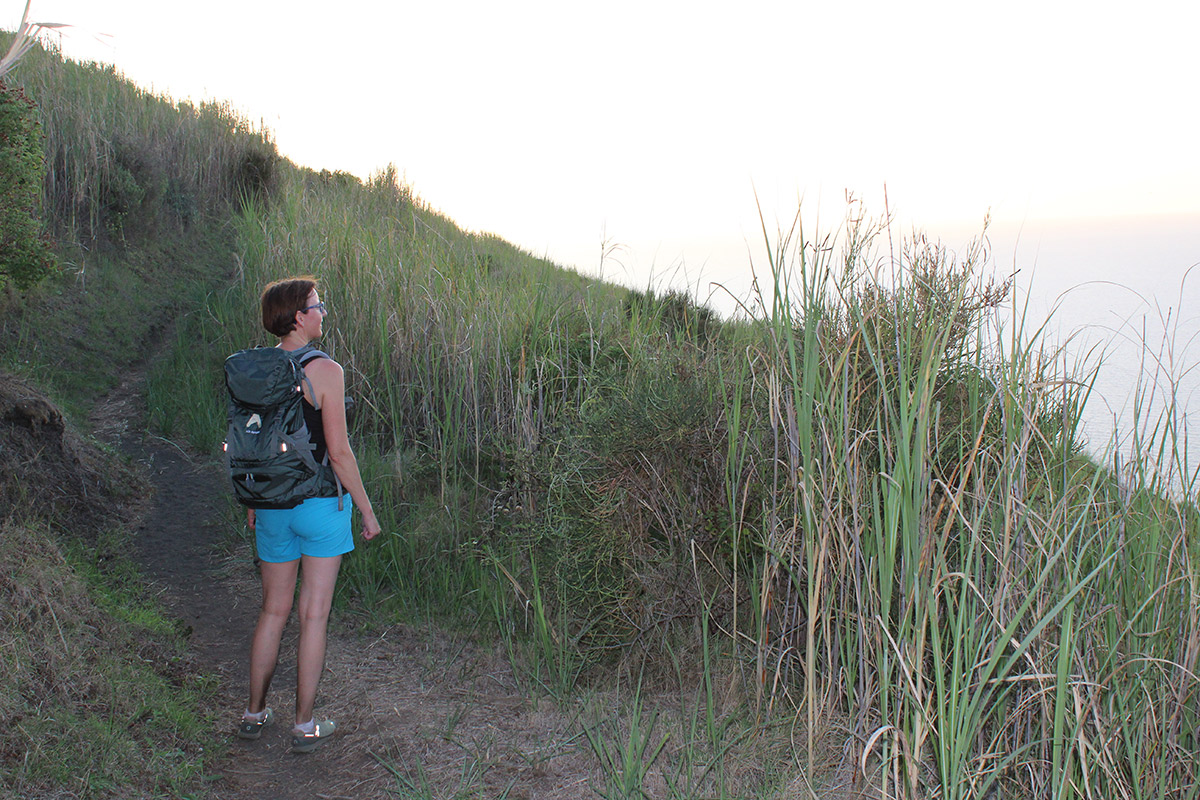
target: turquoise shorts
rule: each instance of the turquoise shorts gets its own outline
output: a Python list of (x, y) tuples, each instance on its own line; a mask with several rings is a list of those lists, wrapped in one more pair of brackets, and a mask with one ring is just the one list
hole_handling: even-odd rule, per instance
[(258, 556), (262, 561), (273, 563), (294, 561), (302, 556), (325, 557), (339, 556), (354, 550), (351, 525), (352, 501), (348, 494), (342, 496), (343, 508), (338, 511), (338, 497), (309, 498), (291, 509), (257, 509), (255, 530)]

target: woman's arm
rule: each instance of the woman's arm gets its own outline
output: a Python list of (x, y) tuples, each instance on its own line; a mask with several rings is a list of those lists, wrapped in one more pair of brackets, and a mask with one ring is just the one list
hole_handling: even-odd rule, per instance
[(346, 417), (344, 375), (342, 367), (331, 359), (319, 358), (309, 361), (305, 366), (305, 373), (311, 382), (321, 414), (330, 465), (362, 514), (364, 539), (370, 540), (380, 533), (380, 527), (364, 487), (356, 459), (349, 443)]

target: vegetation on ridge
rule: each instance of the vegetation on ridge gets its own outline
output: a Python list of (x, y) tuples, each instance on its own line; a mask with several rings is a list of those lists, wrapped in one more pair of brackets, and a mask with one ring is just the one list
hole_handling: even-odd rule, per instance
[(51, 275), (23, 293), (9, 293), (1, 326), (0, 365), (44, 385), (74, 418), (82, 419), (93, 403), (117, 385), (124, 370), (145, 357), (147, 346), (180, 313), (227, 277), (232, 252), (227, 217), (242, 195), (269, 191), (278, 157), (270, 140), (232, 112), (228, 105), (176, 103), (125, 82), (112, 66), (68, 62), (38, 46), (30, 50), (5, 79), (37, 105), (44, 152), (39, 206), (43, 215), (40, 225), (55, 243), (57, 267)]
[[(837, 235), (817, 236), (799, 226), (764, 238), (760, 278), (774, 284), (752, 318), (721, 322), (680, 296), (633, 293), (560, 270), (493, 237), (463, 233), (385, 171), (365, 183), (276, 161), (268, 141), (214, 109), (187, 110), (121, 85), (110, 91), (123, 105), (95, 117), (130, 137), (107, 133), (45, 190), (55, 227), (93, 248), (152, 248), (154, 240), (188, 235), (195, 220), (231, 218), (238, 272), (222, 287), (198, 269), (165, 307), (179, 315), (174, 352), (151, 378), (150, 413), (156, 427), (214, 453), (224, 426), (219, 363), (229, 351), (266, 340), (255, 324), (257, 291), (279, 275), (315, 272), (331, 309), (326, 346), (347, 365), (349, 390), (360, 403), (353, 438), (389, 537), (348, 557), (342, 590), (381, 614), (426, 617), (483, 628), (503, 640), (529, 692), (563, 699), (612, 678), (640, 687), (622, 724), (590, 726), (588, 740), (607, 775), (606, 796), (733, 797), (823, 792), (850, 780), (879, 797), (1196, 797), (1200, 792), (1195, 734), (1200, 605), (1195, 557), (1197, 480), (1152, 455), (1182, 430), (1168, 417), (1133, 468), (1109, 472), (1077, 452), (1078, 411), (1086, 391), (1024, 327), (1003, 282), (991, 281), (982, 244), (956, 255), (918, 235), (908, 238), (895, 265), (874, 253), (881, 227), (856, 214)], [(734, 749), (762, 745), (764, 760), (751, 775), (723, 769)], [(51, 94), (102, 81), (102, 68), (42, 83)], [(682, 710), (669, 724), (650, 696), (675, 686)], [(45, 126), (48, 152), (72, 132), (78, 115)], [(783, 757), (769, 745), (783, 719), (792, 737)], [(189, 223), (173, 207), (196, 209)]]
[[(5, 633), (0, 662), (0, 710), (6, 723), (0, 739), (0, 794), (28, 797), (202, 797), (203, 773), (213, 756), (212, 685), (185, 657), (182, 631), (158, 609), (127, 559), (137, 503), (146, 491), (120, 457), (79, 435), (96, 403), (121, 384), (154, 347), (156, 334), (228, 272), (231, 255), (227, 223), (229, 203), (259, 176), (238, 178), (253, 153), (275, 153), (267, 141), (219, 105), (188, 113), (123, 81), (112, 68), (66, 62), (36, 46), (3, 79), (0, 116), (39, 134), (21, 139), (0, 130), (0, 160), (10, 166), (15, 141), (18, 168), (0, 170), (0, 316), (0, 534), (0, 629)], [(26, 245), (9, 248), (14, 229)], [(53, 249), (53, 259), (24, 257)]]
[[(300, 172), (282, 176), (278, 194), (267, 204), (248, 204), (238, 223), (243, 272), (225, 294), (213, 295), (181, 340), (214, 342), (213, 365), (198, 365), (190, 398), (210, 387), (213, 403), (183, 407), (160, 395), (163, 417), (210, 444), (219, 429), (215, 363), (225, 352), (256, 341), (252, 309), (258, 287), (277, 274), (312, 270), (326, 285), (331, 346), (348, 359), (364, 409), (355, 431), (391, 537), (350, 560), (345, 591), (419, 614), (434, 610), (470, 620), (488, 614), (503, 637), (524, 630), (512, 646), (532, 689), (561, 697), (609, 673), (706, 686), (732, 669), (752, 713), (764, 721), (799, 713), (803, 732), (795, 766), (815, 788), (852, 764), (886, 796), (1069, 796), (1129, 792), (1181, 798), (1194, 791), (1194, 637), (1164, 621), (1198, 619), (1193, 565), (1196, 505), (1162, 498), (1160, 477), (1171, 465), (1142, 464), (1147, 483), (1117, 481), (1077, 452), (1078, 413), (1085, 389), (1017, 322), (1000, 326), (1010, 287), (986, 279), (987, 254), (979, 243), (958, 256), (918, 235), (904, 242), (900, 264), (881, 264), (871, 245), (880, 228), (856, 216), (837, 237), (807, 238), (799, 226), (764, 242), (775, 290), (757, 318), (719, 324), (672, 325), (610, 287), (558, 281), (485, 250), (495, 243), (433, 227), (423, 209), (385, 173), (365, 186), (331, 184)], [(668, 751), (658, 768), (670, 772), (687, 756)], [(679, 793), (735, 790), (700, 781)], [(1197, 476), (1181, 476), (1185, 498), (1195, 498)], [(183, 352), (163, 376), (179, 379)]]
[(2, 81), (5, 75), (33, 45), (38, 26), (30, 26), (27, 21), (30, 6), (27, 2), (22, 22), (0, 62), (0, 292), (10, 283), (21, 289), (27, 288), (42, 278), (51, 268), (52, 254), (39, 220), (40, 183), (43, 172), (43, 152), (36, 110), (20, 90), (9, 87)]

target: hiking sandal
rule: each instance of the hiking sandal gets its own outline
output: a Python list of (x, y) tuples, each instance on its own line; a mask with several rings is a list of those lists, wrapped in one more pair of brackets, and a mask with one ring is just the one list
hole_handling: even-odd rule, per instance
[(240, 724), (237, 734), (239, 738), (251, 740), (256, 740), (261, 736), (263, 728), (273, 722), (273, 712), (271, 708), (267, 707), (262, 718), (258, 719), (243, 717)]
[(314, 724), (314, 729), (312, 733), (307, 733), (297, 728), (292, 729), (292, 751), (296, 753), (307, 753), (313, 750), (324, 740), (329, 739), (334, 733), (337, 725), (331, 720), (323, 720)]

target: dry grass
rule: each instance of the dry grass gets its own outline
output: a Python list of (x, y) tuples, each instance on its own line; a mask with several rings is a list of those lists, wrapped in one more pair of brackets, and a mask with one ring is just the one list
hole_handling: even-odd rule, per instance
[(94, 539), (97, 531), (125, 514), (135, 513), (139, 498), (144, 494), (144, 486), (136, 475), (117, 459), (105, 456), (81, 437), (56, 405), (30, 383), (0, 371), (0, 518), (19, 514), (26, 518), (50, 518), (83, 536)]
[(196, 677), (180, 657), (177, 635), (171, 625), (147, 608), (127, 599), (119, 610), (111, 605), (110, 589), (97, 590), (97, 578), (84, 579), (77, 568), (79, 556), (65, 557), (57, 535), (44, 523), (8, 520), (0, 529), (0, 701), (0, 765), (0, 791), (11, 791), (22, 797), (154, 797), (177, 793), (195, 784), (200, 774), (206, 736), (199, 716)]

